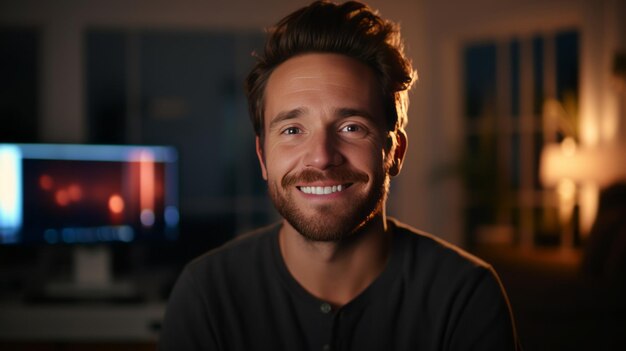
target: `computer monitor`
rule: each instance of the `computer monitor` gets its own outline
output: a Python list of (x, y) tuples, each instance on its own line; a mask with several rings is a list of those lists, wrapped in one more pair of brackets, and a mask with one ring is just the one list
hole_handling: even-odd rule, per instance
[(93, 293), (104, 293), (111, 287), (110, 258), (105, 244), (144, 241), (171, 241), (177, 239), (179, 218), (178, 201), (178, 157), (174, 147), (158, 146), (95, 145), (79, 144), (0, 144), (0, 245), (71, 245), (76, 248), (74, 258), (74, 279), (71, 290), (89, 290)]

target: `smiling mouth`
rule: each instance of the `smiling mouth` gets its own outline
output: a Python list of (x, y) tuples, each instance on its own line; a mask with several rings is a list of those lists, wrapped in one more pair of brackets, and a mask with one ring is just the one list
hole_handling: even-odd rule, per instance
[(306, 194), (322, 195), (326, 195), (343, 191), (352, 185), (352, 182), (347, 184), (343, 184), (330, 186), (296, 186), (297, 189)]

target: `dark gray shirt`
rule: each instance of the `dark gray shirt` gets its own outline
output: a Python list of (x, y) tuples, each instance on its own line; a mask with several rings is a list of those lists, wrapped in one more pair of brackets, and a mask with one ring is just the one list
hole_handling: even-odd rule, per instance
[(518, 343), (508, 301), (497, 275), (490, 266), (477, 258), (441, 240), (403, 225), (393, 220), (387, 220), (394, 234), (391, 255), (384, 271), (367, 289), (343, 307), (336, 309), (309, 294), (288, 272), (279, 250), (278, 237), (280, 223), (243, 236), (194, 260), (182, 272), (170, 297), (159, 343), (159, 350), (479, 350), (516, 350)]

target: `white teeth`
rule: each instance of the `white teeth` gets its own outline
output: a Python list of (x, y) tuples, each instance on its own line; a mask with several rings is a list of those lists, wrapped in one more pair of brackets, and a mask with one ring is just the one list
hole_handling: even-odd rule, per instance
[(335, 186), (317, 187), (309, 186), (303, 187), (299, 187), (299, 189), (303, 192), (307, 194), (324, 195), (342, 191), (345, 188), (341, 185), (337, 185)]

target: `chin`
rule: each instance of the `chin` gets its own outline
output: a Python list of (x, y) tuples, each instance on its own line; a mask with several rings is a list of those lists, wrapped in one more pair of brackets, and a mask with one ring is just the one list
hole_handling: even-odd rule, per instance
[(339, 242), (356, 236), (371, 224), (375, 218), (382, 216), (388, 188), (388, 182), (384, 182), (376, 193), (361, 197), (352, 202), (356, 205), (348, 209), (343, 208), (338, 209), (334, 206), (326, 206), (320, 207), (306, 213), (300, 208), (287, 196), (277, 194), (276, 189), (269, 191), (275, 206), (283, 218), (301, 235), (308, 241), (317, 242)]

